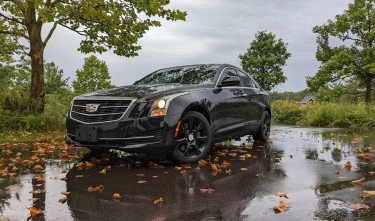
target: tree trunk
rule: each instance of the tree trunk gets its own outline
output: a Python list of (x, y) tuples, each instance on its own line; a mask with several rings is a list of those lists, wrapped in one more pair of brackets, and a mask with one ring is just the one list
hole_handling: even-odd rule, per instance
[(373, 78), (371, 78), (367, 79), (367, 80), (365, 84), (366, 84), (366, 88), (365, 97), (366, 104), (370, 104), (372, 101), (372, 88)]
[(32, 71), (31, 76), (31, 81), (30, 104), (30, 109), (35, 113), (42, 113), (44, 110), (44, 60), (43, 56), (44, 52), (44, 44), (42, 40), (41, 35), (42, 22), (38, 21), (34, 21), (27, 25), (29, 34), (30, 42), (30, 49), (31, 67)]

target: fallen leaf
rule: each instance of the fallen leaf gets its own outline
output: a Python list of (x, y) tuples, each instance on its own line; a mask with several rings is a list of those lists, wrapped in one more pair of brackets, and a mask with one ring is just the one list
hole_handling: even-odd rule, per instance
[(85, 161), (85, 166), (88, 167), (93, 167), (95, 165), (87, 161)]
[(59, 202), (63, 204), (69, 199), (67, 197), (64, 197), (60, 199), (59, 199), (58, 203)]
[(227, 174), (231, 175), (232, 171), (233, 170), (229, 169), (225, 171)]
[(137, 174), (136, 176), (140, 177), (144, 177), (146, 175), (142, 173)]
[(288, 198), (286, 193), (279, 192), (278, 191), (277, 196), (282, 197)]
[(236, 157), (237, 155), (237, 153), (229, 153), (231, 154), (227, 154), (232, 157)]
[(367, 200), (371, 199), (371, 194), (366, 193), (362, 195), (361, 194), (361, 198), (365, 200)]
[(259, 173), (255, 175), (257, 176), (255, 177), (265, 177), (264, 173)]
[(248, 168), (242, 168), (239, 170), (244, 171), (248, 171)]
[(114, 193), (112, 197), (115, 199), (121, 199), (121, 195), (118, 193)]
[(359, 210), (365, 210), (369, 209), (369, 206), (368, 206), (364, 204), (352, 204), (350, 203), (346, 205), (347, 207), (352, 209)]
[(17, 190), (21, 189), (23, 185), (21, 184), (15, 184), (11, 185), (10, 184), (7, 188), (6, 186), (6, 189), (11, 190)]
[(200, 191), (201, 193), (205, 193), (212, 194), (215, 190), (211, 188), (206, 188), (208, 189), (200, 189)]
[(77, 175), (74, 177), (79, 178), (83, 178), (85, 176), (83, 175)]
[(182, 171), (184, 168), (183, 167), (175, 166), (175, 170), (178, 171)]
[(92, 186), (88, 187), (87, 191), (90, 192), (102, 192), (104, 190), (104, 186), (102, 185), (100, 185), (96, 187), (90, 187)]
[(144, 184), (148, 182), (144, 180), (143, 180), (139, 180), (138, 179), (137, 184)]
[(155, 199), (153, 203), (156, 205), (158, 204), (162, 204), (163, 200), (164, 202), (163, 198), (160, 198), (156, 200)]
[(211, 167), (213, 171), (218, 171), (218, 168), (216, 164), (211, 164)]
[(106, 175), (106, 171), (107, 172), (105, 168), (99, 172), (101, 173), (99, 174)]
[(350, 168), (352, 167), (352, 165), (350, 161), (347, 161), (344, 165), (345, 167)]
[(199, 166), (202, 167), (207, 165), (209, 163), (207, 161), (203, 160), (199, 160), (198, 163)]
[(69, 195), (71, 193), (69, 192), (64, 191), (60, 193), (63, 195)]
[(284, 201), (280, 201), (279, 204), (279, 206), (272, 207), (274, 208), (272, 209), (276, 212), (274, 213), (278, 213), (286, 211), (290, 208), (289, 207)]
[(158, 178), (158, 176), (152, 176), (152, 178)]
[(8, 218), (3, 218), (3, 220), (1, 221), (10, 221), (10, 219)]
[(356, 180), (352, 181), (352, 184), (356, 185), (361, 186), (364, 184), (362, 182), (364, 181), (361, 179), (358, 180)]
[(29, 207), (30, 215), (33, 217), (37, 215), (45, 213), (41, 210), (39, 210), (35, 207), (31, 207), (30, 209)]
[(34, 170), (42, 170), (44, 168), (40, 165), (35, 165), (34, 168)]
[(371, 195), (375, 195), (375, 191), (364, 191), (364, 193)]

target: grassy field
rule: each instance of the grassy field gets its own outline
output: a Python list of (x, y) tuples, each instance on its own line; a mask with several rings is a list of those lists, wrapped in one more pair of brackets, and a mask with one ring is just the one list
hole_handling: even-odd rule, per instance
[(317, 103), (310, 105), (304, 106), (294, 101), (283, 101), (279, 100), (272, 103), (272, 119), (274, 123), (281, 123), (302, 125), (306, 126), (325, 127), (340, 127), (344, 128), (371, 127), (375, 127), (375, 105), (366, 105), (363, 103), (356, 104), (336, 103)]

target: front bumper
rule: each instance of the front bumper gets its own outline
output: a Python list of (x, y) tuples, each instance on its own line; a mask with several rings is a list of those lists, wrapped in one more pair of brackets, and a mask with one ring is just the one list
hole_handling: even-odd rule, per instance
[(77, 126), (88, 126), (73, 119), (68, 116), (66, 121), (67, 129), (66, 141), (69, 145), (82, 146), (92, 149), (100, 150), (101, 149), (117, 149), (129, 152), (142, 153), (169, 153), (173, 151), (175, 145), (174, 132), (178, 121), (181, 115), (178, 114), (174, 115), (169, 115), (162, 117), (149, 117), (133, 119), (125, 119), (113, 122), (100, 123), (96, 124), (91, 124), (89, 125), (98, 128), (98, 142), (80, 142), (75, 139), (75, 135)]

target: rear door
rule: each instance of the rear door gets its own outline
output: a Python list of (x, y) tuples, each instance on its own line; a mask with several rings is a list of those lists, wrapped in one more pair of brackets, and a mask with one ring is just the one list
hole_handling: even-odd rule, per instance
[(241, 80), (244, 94), (245, 94), (246, 102), (245, 107), (246, 105), (246, 110), (245, 117), (246, 121), (250, 127), (254, 127), (257, 126), (261, 117), (263, 106), (262, 95), (261, 97), (262, 90), (259, 89), (248, 74), (242, 71), (237, 69), (237, 72)]
[[(241, 86), (221, 87), (220, 88), (216, 87), (213, 92), (214, 93), (213, 106), (211, 113), (211, 115), (213, 122), (213, 133), (218, 136), (238, 133), (239, 130), (247, 129), (245, 127), (246, 108), (245, 110), (244, 105), (246, 102), (246, 95), (243, 90)], [(234, 68), (226, 68), (222, 73), (218, 81), (219, 85), (223, 79), (232, 76), (239, 76)]]

